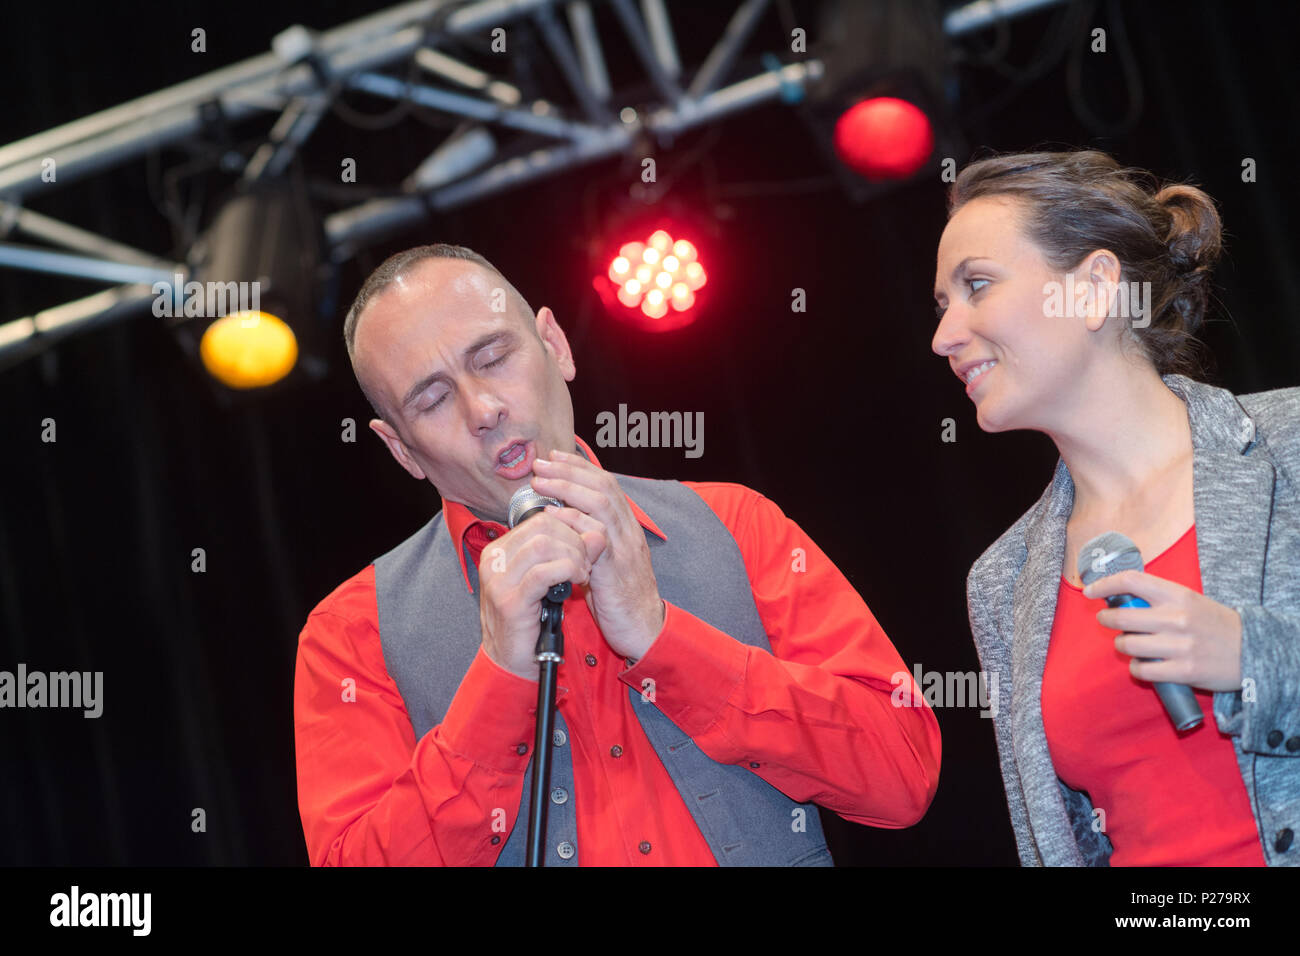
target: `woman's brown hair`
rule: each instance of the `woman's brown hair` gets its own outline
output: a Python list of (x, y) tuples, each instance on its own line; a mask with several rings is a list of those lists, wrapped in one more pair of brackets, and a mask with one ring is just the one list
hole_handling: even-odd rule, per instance
[(1204, 321), (1210, 297), (1210, 273), (1221, 252), (1222, 223), (1212, 198), (1194, 185), (1181, 184), (1160, 185), (1148, 171), (1124, 167), (1106, 153), (1093, 150), (1021, 153), (990, 157), (966, 165), (948, 191), (948, 219), (964, 204), (979, 197), (1006, 196), (1019, 200), (1018, 219), (1026, 237), (1037, 244), (1050, 268), (1061, 272), (1074, 269), (1089, 253), (1105, 247), (1120, 259), (1122, 279), (1130, 283), (1150, 283), (1150, 324), (1130, 330), (1160, 374), (1177, 373), (1198, 377), (1204, 373), (1204, 348), (1196, 336)]

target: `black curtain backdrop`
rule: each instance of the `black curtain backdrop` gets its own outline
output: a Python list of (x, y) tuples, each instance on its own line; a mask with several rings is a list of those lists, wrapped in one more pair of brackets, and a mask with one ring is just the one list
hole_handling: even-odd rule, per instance
[[(636, 171), (613, 160), (482, 201), (364, 252), (342, 271), (329, 376), (320, 384), (229, 405), (218, 401), (159, 321), (148, 315), (84, 334), (0, 374), (0, 669), (103, 671), (103, 711), (97, 720), (69, 710), (0, 710), (0, 864), (306, 864), (297, 806), (291, 693), (296, 641), (309, 610), (338, 584), (418, 528), (439, 505), (433, 487), (410, 479), (365, 426), (369, 411), (352, 377), (339, 332), (345, 307), (367, 272), (393, 251), (430, 240), (464, 243), (493, 259), (534, 306), (551, 306), (578, 352), (572, 391), (579, 435), (594, 441), (596, 414), (618, 409), (704, 412), (704, 455), (694, 460), (673, 449), (597, 449), (608, 469), (654, 477), (743, 482), (772, 498), (817, 541), (859, 590), (908, 664), (930, 671), (978, 671), (966, 615), (963, 580), (973, 559), (1040, 495), (1056, 455), (1043, 435), (984, 435), (945, 360), (932, 355), (934, 254), (945, 221), (944, 184), (929, 177), (857, 206), (836, 189), (803, 124), (776, 103), (689, 135), (658, 155), (660, 176), (677, 176), (672, 193), (717, 229), (701, 246), (711, 267), (713, 306), (699, 322), (673, 335), (649, 336), (609, 321), (594, 298), (584, 251), (592, 208), (598, 224), (612, 215), (609, 182), (634, 183)], [(1108, 27), (1111, 54), (1083, 56), (1080, 88), (1094, 114), (1118, 121), (1128, 103), (1114, 20), (1120, 8), (1146, 100), (1131, 131), (1099, 137), (1081, 122), (1067, 96), (1067, 58), (1021, 85), (992, 67), (963, 66), (959, 110), (968, 144), (1003, 150), (1094, 145), (1165, 178), (1197, 182), (1221, 203), (1228, 239), (1208, 341), (1216, 358), (1215, 383), (1243, 392), (1300, 384), (1300, 313), (1293, 130), (1298, 126), (1294, 4), (1146, 2), (1095, 5), (1086, 25)], [(274, 33), (294, 22), (330, 28), (385, 4), (227, 1), (130, 8), (61, 3), (30, 6), (0, 36), (6, 95), (0, 139), (5, 143), (264, 51)], [(838, 863), (879, 865), (1008, 865), (1016, 862), (990, 720), (956, 708), (936, 711), (943, 732), (943, 774), (931, 811), (917, 826), (895, 831), (854, 826), (824, 813)], [(154, 250), (172, 243), (144, 162), (32, 199), (31, 206)], [(442, 135), (418, 124), (366, 134), (331, 118), (302, 157), (307, 172), (337, 180), (340, 156), (359, 156), (359, 185), (386, 185), (406, 174)], [(92, 283), (0, 271), (0, 319), (92, 293)], [(1066, 27), (1061, 8), (1019, 19), (1006, 31), (1006, 62), (1023, 68)], [(734, 5), (702, 3), (677, 30), (685, 55), (717, 35)], [(189, 53), (189, 30), (208, 30), (208, 54)], [(1242, 183), (1243, 158), (1257, 161), (1258, 182)], [(791, 312), (792, 289), (806, 289), (807, 312)], [(186, 151), (163, 150), (162, 169), (186, 161)], [(941, 421), (955, 418), (957, 441), (941, 442)], [(206, 572), (191, 571), (192, 549), (206, 550)], [(753, 188), (753, 183), (800, 183), (796, 192)], [(57, 442), (41, 442), (45, 418), (56, 421)], [(357, 420), (357, 441), (342, 441), (345, 418)], [(765, 36), (780, 43), (780, 17), (771, 16)], [(190, 828), (196, 807), (206, 814), (206, 832)], [(351, 98), (356, 109), (381, 110), (384, 104)], [(987, 50), (999, 40), (990, 30), (976, 39)], [(806, 3), (793, 14), (811, 29)]]

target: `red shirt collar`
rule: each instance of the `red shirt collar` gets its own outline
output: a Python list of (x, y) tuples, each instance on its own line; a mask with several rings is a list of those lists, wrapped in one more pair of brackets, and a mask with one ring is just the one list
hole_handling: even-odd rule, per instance
[[(473, 593), (469, 578), (466, 554), (466, 544), (472, 552), (472, 559), (476, 561), (484, 546), (507, 531), (506, 526), (496, 522), (479, 519), (462, 503), (443, 498), (442, 505), (444, 520), (455, 544), (468, 590)], [(631, 498), (627, 498), (632, 513), (643, 528), (666, 542), (666, 536), (655, 523)], [(576, 449), (598, 467), (602, 467), (590, 447), (579, 437), (575, 436)]]

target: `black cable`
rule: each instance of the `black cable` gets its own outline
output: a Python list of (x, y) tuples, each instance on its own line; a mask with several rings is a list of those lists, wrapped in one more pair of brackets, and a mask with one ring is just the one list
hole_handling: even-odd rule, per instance
[(1070, 4), (1054, 18), (1053, 26), (1048, 30), (1052, 35), (1051, 42), (1041, 47), (1039, 55), (1023, 68), (1014, 83), (978, 109), (961, 117), (961, 123), (965, 126), (974, 125), (986, 120), (1006, 106), (1035, 81), (1053, 67), (1067, 52), (1070, 42), (1086, 35), (1085, 31), (1094, 11), (1096, 0), (1085, 0), (1085, 2)]
[(968, 42), (972, 46), (977, 47), (973, 56), (965, 49), (954, 46), (954, 60), (975, 66), (992, 68), (1000, 72), (1013, 70), (1005, 62), (1005, 57), (1010, 47), (1011, 34), (1009, 17), (1003, 16), (997, 18), (995, 22), (996, 37), (992, 47), (977, 49), (981, 44)]
[(1141, 116), (1145, 105), (1145, 95), (1140, 70), (1130, 42), (1119, 5), (1115, 0), (1107, 0), (1107, 15), (1113, 26), (1117, 51), (1130, 97), (1129, 107), (1123, 118), (1116, 124), (1107, 124), (1100, 120), (1087, 104), (1082, 81), (1083, 44), (1077, 45), (1071, 52), (1067, 67), (1067, 92), (1076, 115), (1097, 136), (1120, 136), (1132, 130)]

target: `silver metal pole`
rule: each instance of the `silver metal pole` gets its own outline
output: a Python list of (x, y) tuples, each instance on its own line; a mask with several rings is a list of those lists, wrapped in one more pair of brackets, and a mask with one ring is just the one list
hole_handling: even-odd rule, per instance
[(713, 47), (691, 82), (688, 92), (690, 96), (699, 97), (711, 92), (720, 83), (725, 81), (736, 57), (766, 10), (769, 0), (746, 0), (737, 9), (729, 21), (722, 36)]
[(587, 85), (601, 102), (608, 102), (611, 95), (611, 87), (599, 37), (589, 3), (585, 0), (574, 0), (567, 5), (567, 15)]
[(165, 267), (159, 268), (142, 266), (53, 251), (38, 247), (23, 246), (9, 243), (0, 243), (0, 265), (35, 271), (109, 282), (130, 283), (170, 281), (176, 272), (185, 270)]

